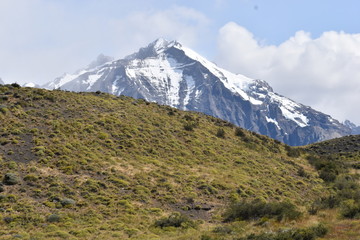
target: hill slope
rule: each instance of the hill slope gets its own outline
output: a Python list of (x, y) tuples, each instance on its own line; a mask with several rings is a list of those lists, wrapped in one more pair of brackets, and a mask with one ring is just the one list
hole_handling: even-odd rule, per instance
[(101, 55), (97, 63), (75, 73), (62, 76), (47, 84), (43, 87), (50, 89), (59, 88), (74, 91), (94, 91), (98, 90), (116, 95), (123, 95), (145, 99), (149, 101), (167, 105), (181, 109), (202, 112), (226, 120), (244, 128), (266, 135), (291, 145), (303, 145), (350, 134), (350, 129), (329, 116), (277, 94), (265, 81), (252, 79), (239, 74), (235, 74), (219, 67), (188, 48), (175, 41), (167, 41), (163, 39), (158, 40), (141, 49), (137, 52), (123, 59), (105, 62), (108, 59)]
[(320, 155), (329, 155), (333, 154), (348, 155), (355, 154), (359, 152), (360, 152), (360, 135), (349, 135), (351, 136), (347, 136), (330, 140), (321, 142), (307, 146), (308, 150)]
[[(0, 173), (3, 183), (0, 187), (0, 198), (1, 220), (0, 233), (6, 240), (18, 236), (24, 239), (91, 239), (95, 236), (105, 239), (199, 239), (209, 234), (220, 240), (230, 226), (233, 232), (232, 236), (241, 236), (252, 232), (252, 225), (230, 225), (223, 222), (223, 213), (229, 204), (241, 200), (260, 199), (267, 202), (291, 201), (304, 211), (318, 196), (325, 196), (328, 192), (312, 167), (302, 158), (292, 158), (288, 156), (288, 148), (276, 141), (235, 127), (228, 122), (198, 113), (180, 111), (170, 107), (122, 96), (118, 97), (101, 93), (77, 93), (26, 88), (20, 88), (15, 84), (0, 87)], [(164, 216), (178, 216), (173, 212), (179, 212), (187, 219), (184, 224), (167, 228), (156, 227)]]

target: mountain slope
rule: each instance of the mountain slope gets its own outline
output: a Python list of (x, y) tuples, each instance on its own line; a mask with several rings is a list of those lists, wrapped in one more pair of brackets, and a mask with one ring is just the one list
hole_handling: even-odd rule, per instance
[(169, 42), (163, 39), (159, 39), (150, 45), (123, 59), (114, 61), (110, 61), (101, 65), (79, 71), (72, 75), (67, 74), (44, 86), (49, 89), (59, 88), (74, 91), (102, 91), (117, 95), (124, 95), (151, 101), (185, 110), (197, 111), (223, 119), (245, 128), (271, 137), (291, 145), (304, 145), (310, 143), (350, 134), (350, 129), (329, 116), (297, 103), (274, 92), (272, 88), (264, 81), (251, 79), (239, 74), (234, 74), (219, 67), (205, 59), (190, 49), (186, 48), (176, 41)]
[[(290, 158), (284, 145), (266, 137), (237, 128), (228, 122), (198, 113), (180, 111), (173, 108), (123, 96), (119, 97), (101, 93), (77, 93), (29, 88), (20, 88), (15, 85), (0, 86), (0, 175), (3, 183), (0, 187), (0, 235), (5, 239), (91, 239), (95, 237), (107, 239), (200, 239), (207, 234), (217, 239), (234, 239), (252, 232), (264, 231), (263, 227), (246, 222), (223, 223), (222, 213), (231, 202), (247, 199), (257, 199), (275, 202), (286, 200), (296, 204), (301, 209), (306, 209), (316, 198), (329, 194), (317, 174), (304, 158)], [(189, 217), (188, 224), (164, 229), (154, 226), (156, 222), (174, 212), (179, 212)], [(288, 223), (268, 220), (274, 230)], [(304, 226), (304, 220), (299, 220), (293, 227)], [(231, 229), (231, 233), (221, 232), (220, 229)]]
[(350, 128), (351, 130), (351, 134), (355, 135), (360, 134), (360, 126), (357, 126), (353, 123), (348, 120), (345, 120), (344, 125)]

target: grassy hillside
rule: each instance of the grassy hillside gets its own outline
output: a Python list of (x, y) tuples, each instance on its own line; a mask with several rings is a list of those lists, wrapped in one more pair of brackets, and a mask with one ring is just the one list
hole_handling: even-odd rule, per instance
[(314, 211), (327, 209), (335, 213), (328, 219), (331, 226), (332, 234), (327, 236), (330, 239), (357, 239), (360, 234), (360, 145), (360, 135), (354, 135), (330, 140), (310, 145), (302, 148), (308, 155), (308, 160), (315, 168), (319, 172), (319, 176), (323, 179), (332, 192), (328, 197), (319, 199), (314, 202), (313, 209)]
[(269, 235), (264, 239), (276, 239), (279, 230), (287, 229), (288, 234), (304, 234), (299, 232), (321, 231), (316, 228), (317, 224), (326, 220), (327, 214), (311, 216), (307, 213), (317, 199), (327, 197), (334, 191), (318, 177), (318, 173), (305, 157), (294, 154), (293, 149), (266, 137), (243, 130), (221, 120), (198, 113), (180, 111), (172, 108), (126, 97), (118, 97), (101, 93), (77, 93), (26, 88), (20, 88), (14, 84), (0, 87), (0, 177), (3, 183), (0, 187), (0, 239), (204, 239), (248, 239), (250, 233), (273, 232), (274, 237)]
[(307, 151), (317, 155), (321, 155), (323, 156), (330, 155), (338, 157), (351, 157), (355, 159), (357, 159), (360, 151), (360, 135), (349, 135), (351, 136), (347, 136), (330, 140), (318, 143), (313, 144), (306, 147)]

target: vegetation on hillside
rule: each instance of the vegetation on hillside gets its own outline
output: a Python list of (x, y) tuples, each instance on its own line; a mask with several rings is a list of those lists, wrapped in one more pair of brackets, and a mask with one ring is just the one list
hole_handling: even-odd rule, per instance
[(341, 216), (345, 218), (355, 218), (360, 219), (360, 186), (359, 182), (360, 178), (359, 170), (360, 166), (360, 136), (348, 136), (344, 137), (310, 145), (305, 148), (305, 151), (311, 154), (308, 157), (309, 162), (319, 171), (319, 175), (328, 185), (334, 192), (327, 197), (319, 199), (314, 202), (312, 210), (314, 212), (322, 208), (334, 208), (339, 207)]
[[(357, 190), (347, 185), (348, 168), (335, 164), (336, 178), (330, 181), (319, 178), (318, 167), (306, 158), (308, 154), (263, 136), (244, 130), (224, 121), (198, 113), (180, 111), (170, 107), (122, 96), (118, 97), (102, 93), (76, 93), (57, 90), (49, 91), (41, 89), (21, 88), (16, 84), (0, 86), (0, 239), (91, 239), (95, 237), (106, 239), (260, 239), (261, 234), (271, 231), (271, 240), (284, 235), (284, 231), (295, 234), (306, 232), (315, 238), (325, 235), (324, 225), (317, 225), (328, 217), (324, 207), (317, 207), (340, 193), (328, 184), (341, 185), (346, 189)], [(344, 210), (357, 204), (354, 198), (343, 198), (338, 205)], [(316, 220), (308, 213), (311, 208), (316, 216)], [(321, 233), (314, 233), (319, 228)]]

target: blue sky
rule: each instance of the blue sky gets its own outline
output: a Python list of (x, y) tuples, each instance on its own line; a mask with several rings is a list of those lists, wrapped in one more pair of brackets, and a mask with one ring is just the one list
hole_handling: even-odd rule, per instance
[(227, 69), (254, 78), (260, 78), (269, 82), (277, 92), (316, 109), (325, 112), (342, 121), (349, 119), (360, 125), (360, 112), (353, 109), (360, 100), (360, 16), (358, 12), (360, 1), (350, 0), (337, 1), (333, 0), (196, 0), (189, 1), (159, 0), (0, 0), (0, 77), (6, 82), (33, 82), (41, 84), (50, 81), (66, 72), (72, 72), (87, 65), (101, 53), (120, 59), (159, 37), (177, 40)]

